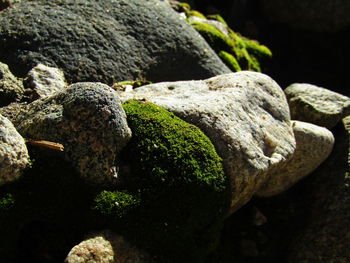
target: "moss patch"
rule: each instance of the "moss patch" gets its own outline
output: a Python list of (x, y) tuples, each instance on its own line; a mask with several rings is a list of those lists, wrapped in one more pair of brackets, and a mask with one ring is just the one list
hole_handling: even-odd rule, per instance
[[(108, 198), (96, 199), (98, 208), (102, 212), (104, 206), (107, 212), (103, 215), (111, 218), (110, 222), (116, 230), (121, 231), (130, 239), (152, 253), (165, 256), (162, 262), (182, 262), (186, 261), (199, 262), (206, 256), (215, 238), (209, 238), (218, 235), (226, 203), (226, 182), (221, 159), (217, 154), (214, 147), (208, 138), (196, 127), (185, 122), (163, 108), (148, 102), (130, 101), (124, 104), (124, 109), (127, 115), (128, 123), (133, 133), (132, 138), (121, 154), (124, 168), (121, 172), (120, 176), (126, 187), (128, 194), (120, 196), (126, 198), (127, 207), (134, 206), (136, 202), (138, 206), (137, 213), (133, 208), (123, 219), (108, 212), (116, 209), (114, 213), (119, 214), (119, 208), (114, 206), (113, 202), (120, 197), (119, 193), (109, 193)], [(139, 196), (140, 203), (136, 201), (135, 196)]]

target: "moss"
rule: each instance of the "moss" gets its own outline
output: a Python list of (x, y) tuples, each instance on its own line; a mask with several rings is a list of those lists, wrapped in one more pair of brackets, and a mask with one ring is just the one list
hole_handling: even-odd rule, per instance
[(272, 57), (272, 53), (270, 50), (270, 49), (263, 45), (259, 44), (259, 42), (242, 37), (244, 40), (246, 47), (247, 51), (259, 60), (269, 59)]
[[(223, 169), (222, 160), (217, 154), (214, 147), (208, 138), (196, 127), (185, 122), (163, 108), (148, 102), (128, 101), (123, 106), (126, 113), (129, 126), (134, 134), (132, 138), (121, 154), (121, 164), (120, 178), (124, 183), (129, 194), (123, 194), (119, 192), (103, 194), (103, 198), (97, 198), (101, 213), (105, 207), (103, 216), (108, 219), (111, 227), (122, 233), (134, 242), (151, 253), (163, 256), (162, 262), (179, 262), (186, 261), (199, 262), (207, 255), (208, 249), (213, 247), (213, 239), (206, 240), (207, 229), (216, 229), (211, 235), (219, 234), (223, 214), (226, 207), (226, 180)], [(120, 214), (119, 206), (115, 206), (115, 200), (125, 200), (127, 213)]]
[(198, 17), (204, 19), (206, 19), (206, 17), (201, 13), (195, 10), (185, 10), (186, 16), (189, 17), (193, 16)]
[(15, 201), (14, 196), (12, 194), (8, 193), (1, 197), (0, 198), (0, 213), (4, 213), (14, 207)]
[(209, 19), (218, 21), (222, 23), (227, 26), (229, 25), (227, 23), (222, 16), (218, 14), (211, 14), (213, 15), (208, 15), (207, 18)]
[(222, 61), (234, 72), (242, 71), (241, 70), (241, 68), (238, 62), (235, 57), (231, 54), (227, 52), (223, 51), (220, 51), (219, 54), (218, 54)]

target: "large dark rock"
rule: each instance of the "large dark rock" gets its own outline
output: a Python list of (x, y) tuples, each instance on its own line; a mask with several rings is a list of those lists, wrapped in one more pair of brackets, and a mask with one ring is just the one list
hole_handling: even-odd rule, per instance
[(74, 0), (42, 0), (38, 1), (23, 1), (0, 13), (0, 61), (7, 63), (15, 75), (22, 76), (38, 63), (62, 68), (69, 82), (86, 81), (99, 81), (111, 84), (116, 81), (140, 78), (144, 78), (153, 81), (195, 79), (199, 79), (230, 72), (196, 31), (173, 11), (167, 1), (157, 0), (142, 1), (134, 0), (109, 1), (105, 0), (92, 1)]

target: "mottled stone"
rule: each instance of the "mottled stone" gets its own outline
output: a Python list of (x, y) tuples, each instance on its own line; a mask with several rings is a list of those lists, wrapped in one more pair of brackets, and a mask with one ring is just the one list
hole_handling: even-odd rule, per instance
[(200, 79), (230, 72), (206, 42), (196, 31), (173, 10), (167, 1), (153, 0), (144, 1), (134, 0), (100, 0), (96, 1), (74, 0), (39, 0), (37, 1), (22, 1), (12, 8), (0, 13), (0, 60), (9, 65), (14, 74), (23, 77), (33, 67), (39, 63), (63, 69), (67, 80), (71, 83), (86, 81), (100, 81), (111, 85), (115, 82), (140, 78), (145, 78), (154, 82), (168, 80)]
[(230, 210), (233, 212), (250, 200), (267, 178), (268, 170), (280, 165), (290, 158), (295, 148), (295, 141), (289, 115), (289, 108), (282, 89), (269, 77), (261, 73), (249, 72), (239, 72), (222, 75), (201, 81), (190, 81), (168, 82), (153, 84), (135, 89), (130, 92), (120, 92), (121, 100), (136, 99), (145, 99), (164, 107), (186, 121), (199, 127), (212, 141), (219, 155), (223, 158), (226, 175), (229, 177), (231, 198)]
[(16, 180), (20, 177), (24, 169), (28, 166), (29, 162), (29, 157), (25, 142), (21, 135), (17, 131), (11, 122), (6, 118), (0, 115), (0, 185), (9, 182)]
[(14, 76), (10, 71), (8, 65), (5, 64), (0, 62), (0, 106), (4, 106), (9, 104), (12, 102), (16, 102), (20, 101), (24, 94), (24, 90), (23, 83)]
[(52, 95), (54, 93), (63, 90), (67, 85), (64, 75), (63, 71), (57, 68), (49, 67), (42, 64), (39, 64), (33, 68), (28, 72), (27, 76), (24, 81), (25, 87), (31, 91), (30, 100), (34, 100)]
[(257, 193), (257, 195), (266, 197), (278, 194), (288, 189), (301, 179), (310, 174), (329, 156), (333, 148), (334, 142), (334, 136), (328, 129), (312, 124), (299, 121), (293, 121), (293, 130), (296, 141), (296, 149), (291, 159), (281, 167), (275, 170), (272, 170), (269, 174), (270, 177)]
[(301, 84), (297, 83), (289, 86), (284, 90), (290, 107), (291, 115), (291, 119), (299, 120), (311, 123), (331, 129), (344, 117), (350, 114), (350, 98), (329, 90), (309, 84)]
[(28, 139), (45, 140), (63, 144), (66, 157), (80, 173), (84, 177), (89, 181), (94, 184), (114, 182), (117, 175), (116, 159), (118, 154), (131, 137), (131, 132), (127, 125), (125, 113), (121, 105), (117, 93), (111, 88), (106, 85), (99, 83), (77, 83), (70, 86), (66, 89), (51, 96), (28, 104), (14, 120), (14, 123), (19, 132)]
[(133, 246), (122, 236), (114, 234), (109, 231), (104, 231), (100, 233), (96, 233), (89, 238), (83, 241), (79, 244), (72, 248), (64, 262), (67, 263), (88, 263), (92, 262), (105, 263), (147, 263), (152, 262), (149, 256), (144, 252), (137, 248)]

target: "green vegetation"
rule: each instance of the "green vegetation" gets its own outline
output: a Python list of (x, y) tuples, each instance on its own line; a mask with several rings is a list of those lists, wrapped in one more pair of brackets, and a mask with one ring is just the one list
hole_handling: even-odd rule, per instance
[(14, 196), (12, 194), (8, 193), (1, 197), (0, 198), (0, 213), (3, 213), (9, 210), (13, 207), (15, 203)]
[(103, 216), (110, 227), (124, 234), (130, 240), (154, 254), (163, 255), (165, 262), (178, 261), (185, 261), (200, 262), (207, 254), (209, 249), (215, 247), (213, 243), (220, 232), (223, 214), (226, 207), (226, 182), (221, 159), (217, 154), (214, 147), (208, 138), (196, 127), (185, 122), (163, 108), (148, 102), (134, 101), (124, 103), (124, 108), (127, 115), (128, 123), (133, 133), (132, 139), (120, 155), (122, 166), (127, 167), (120, 174), (120, 178), (125, 183), (128, 193), (116, 192), (104, 192), (95, 199), (95, 209)]
[(218, 54), (221, 59), (232, 71), (236, 72), (241, 71), (241, 68), (238, 62), (235, 57), (231, 54), (227, 52), (223, 51), (220, 51), (219, 54)]

